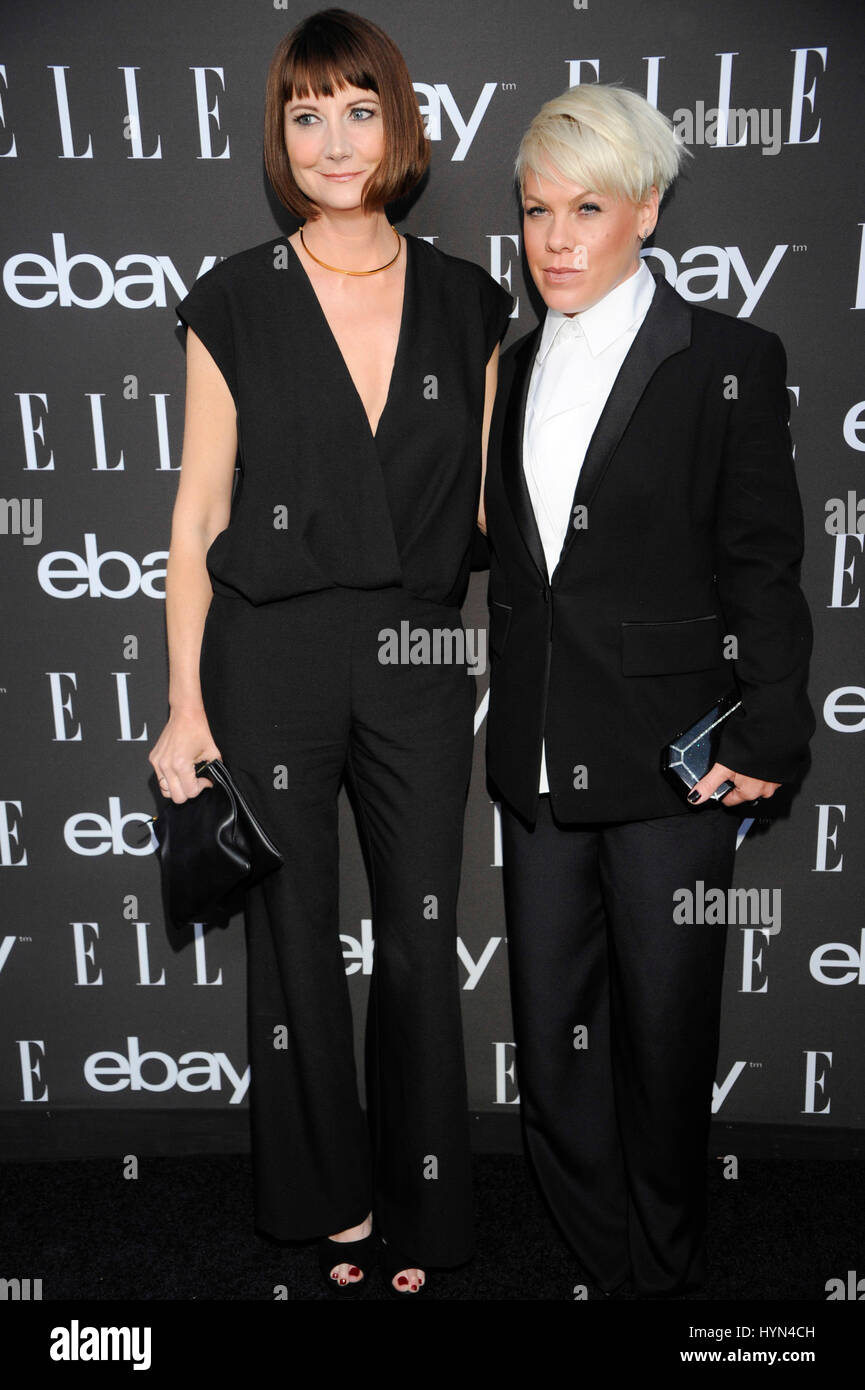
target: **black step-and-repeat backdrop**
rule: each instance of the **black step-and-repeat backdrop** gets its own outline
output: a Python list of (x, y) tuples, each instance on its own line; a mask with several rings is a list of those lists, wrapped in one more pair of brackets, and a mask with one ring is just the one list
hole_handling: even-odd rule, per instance
[[(51, 1119), (163, 1110), (166, 1152), (191, 1116), (231, 1127), (248, 1102), (242, 924), (181, 934), (166, 926), (148, 819), (160, 806), (147, 756), (168, 714), (163, 580), (182, 443), (185, 356), (172, 304), (218, 259), (293, 227), (267, 188), (260, 154), (265, 73), (276, 42), (312, 5), (229, 0), (65, 6), (24, 0), (5, 4), (0, 33), (0, 179), (2, 183), (2, 623), (0, 817), (0, 1124), (29, 1138), (15, 1152), (46, 1152)], [(729, 931), (723, 1031), (714, 1105), (718, 1118), (828, 1129), (863, 1127), (862, 989), (865, 984), (863, 821), (865, 514), (865, 208), (861, 180), (863, 10), (857, 3), (787, 0), (780, 4), (538, 0), (365, 0), (360, 9), (394, 36), (406, 56), (433, 146), (431, 176), (401, 227), (484, 266), (518, 297), (507, 343), (535, 325), (539, 301), (527, 288), (511, 169), (520, 134), (541, 103), (571, 84), (621, 80), (670, 115), (693, 154), (644, 255), (686, 298), (778, 331), (788, 351), (793, 434), (807, 524), (804, 583), (817, 627), (811, 690), (818, 721), (811, 771), (787, 813), (770, 826), (746, 819), (737, 859), (737, 914)], [(458, 949), (473, 1111), (515, 1116), (519, 1081), (509, 1008), (498, 816), (482, 777), (487, 674), (477, 678), (476, 760), (467, 818)], [(376, 930), (348, 803), (342, 804), (342, 944), (360, 1033)], [(475, 574), (465, 609), (466, 625), (484, 626), (486, 576)], [(60, 1150), (84, 1154), (91, 1140), (69, 1123)]]

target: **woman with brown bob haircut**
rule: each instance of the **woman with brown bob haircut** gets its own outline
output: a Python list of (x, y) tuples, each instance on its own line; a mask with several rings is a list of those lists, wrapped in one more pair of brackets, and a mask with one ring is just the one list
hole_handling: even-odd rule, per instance
[[(244, 895), (256, 1225), (279, 1239), (319, 1238), (319, 1265), (330, 1290), (357, 1292), (380, 1257), (387, 1291), (420, 1293), (428, 1267), (463, 1264), (473, 1253), (468, 1117), (456, 952), (456, 916), (464, 809), (473, 749), (474, 683), (458, 639), (445, 662), (429, 659), (434, 629), (459, 638), (499, 352), (513, 302), (481, 268), (390, 226), (384, 206), (415, 188), (429, 162), (429, 146), (405, 61), (389, 37), (366, 19), (332, 8), (305, 19), (277, 46), (267, 78), (265, 168), (278, 198), (303, 223), (297, 231), (229, 256), (202, 277), (176, 309), (187, 328), (187, 396), (181, 474), (173, 516), (166, 588), (170, 717), (150, 756), (164, 796), (183, 802), (210, 784), (195, 776), (195, 762), (220, 756), (285, 857), (283, 866)], [(365, 1043), (366, 1114), (359, 1105), (350, 1001), (339, 935), (338, 794), (343, 781), (349, 792), (370, 877), (375, 944)], [(411, 632), (411, 656), (397, 638)]]

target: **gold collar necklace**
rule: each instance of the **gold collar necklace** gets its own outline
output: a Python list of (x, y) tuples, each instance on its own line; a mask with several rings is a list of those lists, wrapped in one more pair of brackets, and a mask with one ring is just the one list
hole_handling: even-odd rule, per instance
[(308, 255), (319, 265), (329, 270), (352, 276), (369, 276), (379, 273), (394, 264), (400, 254), (401, 244), (400, 237), (395, 227), (391, 223), (391, 229), (397, 237), (397, 249), (393, 257), (383, 265), (371, 270), (348, 270), (330, 265), (317, 257), (305, 243), (302, 226), (300, 230), (300, 241)]

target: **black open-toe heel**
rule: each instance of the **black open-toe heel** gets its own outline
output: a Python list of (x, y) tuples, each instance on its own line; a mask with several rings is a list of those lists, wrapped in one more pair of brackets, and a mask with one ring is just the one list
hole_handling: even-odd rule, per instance
[[(374, 1230), (367, 1236), (354, 1242), (338, 1242), (326, 1237), (319, 1241), (317, 1252), (320, 1273), (327, 1286), (341, 1296), (358, 1293), (367, 1283), (369, 1275), (379, 1258), (381, 1243), (377, 1234)], [(339, 1264), (353, 1265), (361, 1270), (363, 1277), (357, 1280), (349, 1280), (344, 1284), (331, 1277), (331, 1271)]]
[[(393, 1297), (414, 1299), (423, 1294), (427, 1286), (427, 1278), (425, 1268), (396, 1248), (385, 1243), (382, 1248), (381, 1257), (382, 1274), (389, 1292)], [(397, 1290), (393, 1284), (393, 1279), (403, 1271), (412, 1268), (422, 1268), (424, 1273), (424, 1282), (418, 1285), (417, 1289), (412, 1291), (410, 1285), (403, 1291)]]

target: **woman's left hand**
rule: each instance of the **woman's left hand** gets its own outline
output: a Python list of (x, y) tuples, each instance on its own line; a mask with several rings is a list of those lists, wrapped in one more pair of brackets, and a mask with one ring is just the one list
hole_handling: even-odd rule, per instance
[[(699, 805), (705, 802), (723, 781), (728, 780), (734, 783), (733, 789), (720, 799), (722, 805), (733, 806), (745, 803), (770, 798), (781, 784), (756, 779), (735, 772), (716, 761), (705, 776), (696, 783), (687, 796), (692, 805)], [(699, 792), (699, 796), (695, 798), (694, 792)]]

